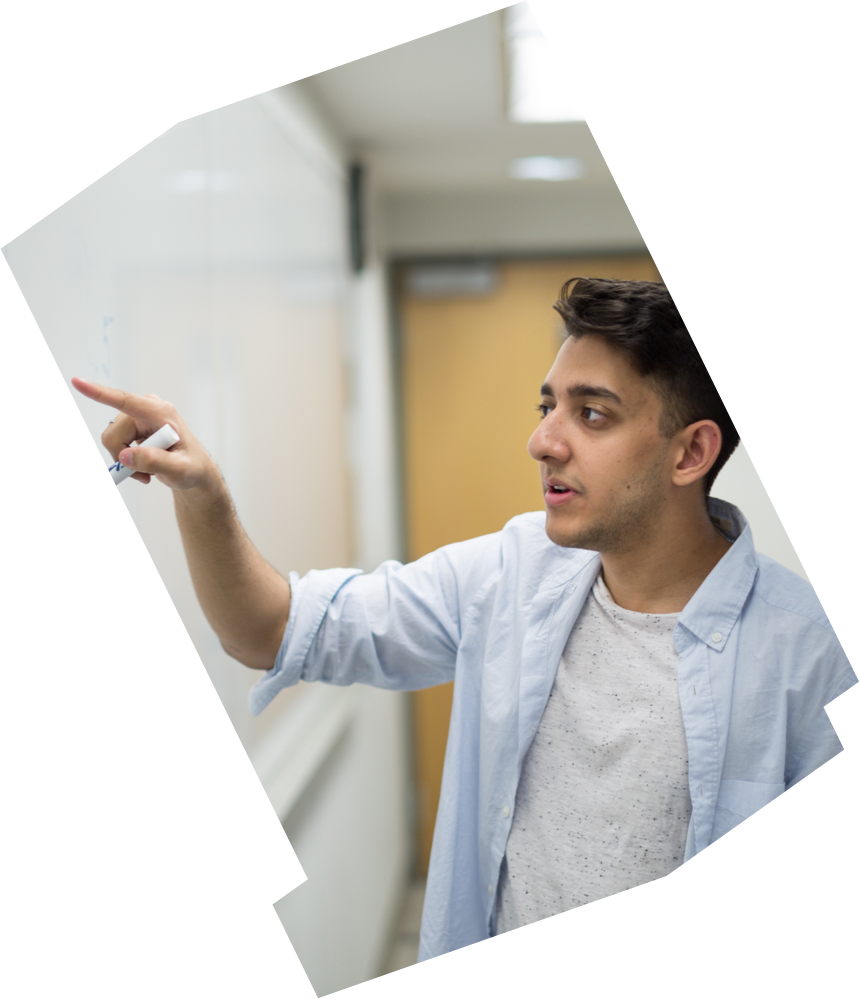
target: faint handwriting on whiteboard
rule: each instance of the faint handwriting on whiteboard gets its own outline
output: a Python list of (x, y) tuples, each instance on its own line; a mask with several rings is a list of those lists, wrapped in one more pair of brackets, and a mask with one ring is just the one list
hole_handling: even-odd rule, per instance
[(104, 316), (100, 324), (88, 329), (87, 342), (88, 358), (92, 367), (92, 375), (98, 378), (109, 379), (112, 371), (113, 352), (112, 331), (114, 318), (110, 316)]

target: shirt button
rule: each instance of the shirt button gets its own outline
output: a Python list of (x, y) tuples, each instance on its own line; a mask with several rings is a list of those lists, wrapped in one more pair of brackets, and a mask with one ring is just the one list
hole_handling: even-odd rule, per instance
[(508, 806), (504, 806), (503, 811), (502, 813), (504, 818), (506, 818), (510, 815), (510, 810)]
[(488, 887), (488, 892), (491, 893), (493, 889), (491, 884), (489, 884)]
[(718, 632), (714, 632), (712, 636), (713, 642), (718, 643), (722, 641), (722, 635)]

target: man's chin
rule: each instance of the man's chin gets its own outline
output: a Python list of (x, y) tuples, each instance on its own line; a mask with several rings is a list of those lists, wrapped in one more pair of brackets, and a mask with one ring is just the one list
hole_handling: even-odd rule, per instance
[(564, 518), (559, 516), (548, 510), (545, 528), (548, 538), (556, 545), (567, 548), (579, 548), (598, 551), (598, 538), (601, 532), (587, 525), (576, 522), (565, 522)]

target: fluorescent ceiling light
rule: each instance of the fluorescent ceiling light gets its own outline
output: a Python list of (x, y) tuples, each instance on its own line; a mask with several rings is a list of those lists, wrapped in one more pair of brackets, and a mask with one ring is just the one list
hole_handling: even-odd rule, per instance
[(521, 123), (580, 121), (585, 118), (569, 90), (569, 85), (554, 49), (550, 48), (528, 3), (519, 3), (504, 10), (505, 33), (508, 75), (508, 114), (512, 121)]
[(528, 156), (513, 160), (509, 165), (509, 173), (512, 178), (523, 180), (559, 181), (581, 178), (585, 172), (583, 160), (573, 157), (541, 156)]

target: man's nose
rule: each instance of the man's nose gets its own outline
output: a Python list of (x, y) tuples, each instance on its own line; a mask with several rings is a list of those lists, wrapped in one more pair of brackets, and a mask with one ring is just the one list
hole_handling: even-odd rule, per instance
[(553, 412), (544, 417), (533, 433), (528, 443), (528, 452), (535, 461), (567, 461), (570, 456), (570, 449), (568, 444), (561, 433)]

